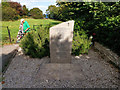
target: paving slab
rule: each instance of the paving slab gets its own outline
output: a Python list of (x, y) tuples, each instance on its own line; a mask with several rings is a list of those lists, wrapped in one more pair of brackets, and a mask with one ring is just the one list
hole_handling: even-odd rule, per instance
[(6, 54), (4, 55), (8, 54), (15, 49), (19, 47), (19, 44), (13, 44), (11, 45), (5, 45), (1, 47), (0, 48), (0, 52), (1, 50), (0, 55), (2, 54)]
[(10, 45), (5, 45), (1, 47), (0, 48), (0, 64), (1, 62), (0, 66), (0, 70), (2, 73), (2, 68), (5, 68), (6, 64), (9, 63), (10, 59), (15, 55), (19, 47), (19, 45), (17, 44), (14, 44)]

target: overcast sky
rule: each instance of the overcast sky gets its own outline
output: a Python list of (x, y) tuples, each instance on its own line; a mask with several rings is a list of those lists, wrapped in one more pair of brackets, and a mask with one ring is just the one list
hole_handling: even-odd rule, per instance
[[(29, 10), (33, 8), (33, 7), (37, 7), (41, 9), (43, 12), (44, 13), (45, 13), (47, 8), (48, 8), (49, 5), (56, 5), (56, 0), (11, 0), (15, 2), (20, 2), (21, 5), (26, 5), (26, 6)], [(2, 0), (0, 0), (0, 1), (1, 1)]]

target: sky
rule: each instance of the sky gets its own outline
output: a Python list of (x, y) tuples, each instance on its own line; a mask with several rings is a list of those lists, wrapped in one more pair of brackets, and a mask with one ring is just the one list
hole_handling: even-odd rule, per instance
[(51, 5), (56, 5), (56, 0), (13, 0), (11, 1), (18, 2), (22, 5), (26, 5), (26, 6), (29, 10), (35, 7), (37, 7), (43, 11), (43, 14), (45, 14), (47, 8), (48, 10), (48, 6)]

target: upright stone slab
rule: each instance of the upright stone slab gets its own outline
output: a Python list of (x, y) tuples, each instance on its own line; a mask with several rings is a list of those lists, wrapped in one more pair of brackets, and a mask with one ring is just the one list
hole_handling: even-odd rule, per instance
[(71, 54), (72, 46), (73, 34), (74, 22), (72, 19), (71, 21), (65, 22), (62, 23), (57, 25), (50, 28), (50, 53), (51, 63), (71, 63)]

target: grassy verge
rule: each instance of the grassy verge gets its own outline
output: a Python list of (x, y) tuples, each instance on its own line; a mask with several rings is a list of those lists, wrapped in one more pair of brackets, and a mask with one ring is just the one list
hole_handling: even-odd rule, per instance
[[(20, 20), (16, 20), (18, 21), (2, 21), (2, 26), (8, 26), (10, 30), (11, 35), (12, 43), (15, 43), (17, 39), (16, 36), (17, 38), (18, 29), (19, 31)], [(38, 25), (43, 24), (41, 25), (51, 24), (52, 26), (57, 24), (61, 22), (62, 21), (58, 21), (50, 19), (25, 19), (29, 24), (31, 29), (32, 27), (33, 29), (33, 25)], [(6, 27), (2, 27), (2, 33), (0, 33), (2, 36), (2, 44), (9, 44), (9, 39), (8, 32)]]

